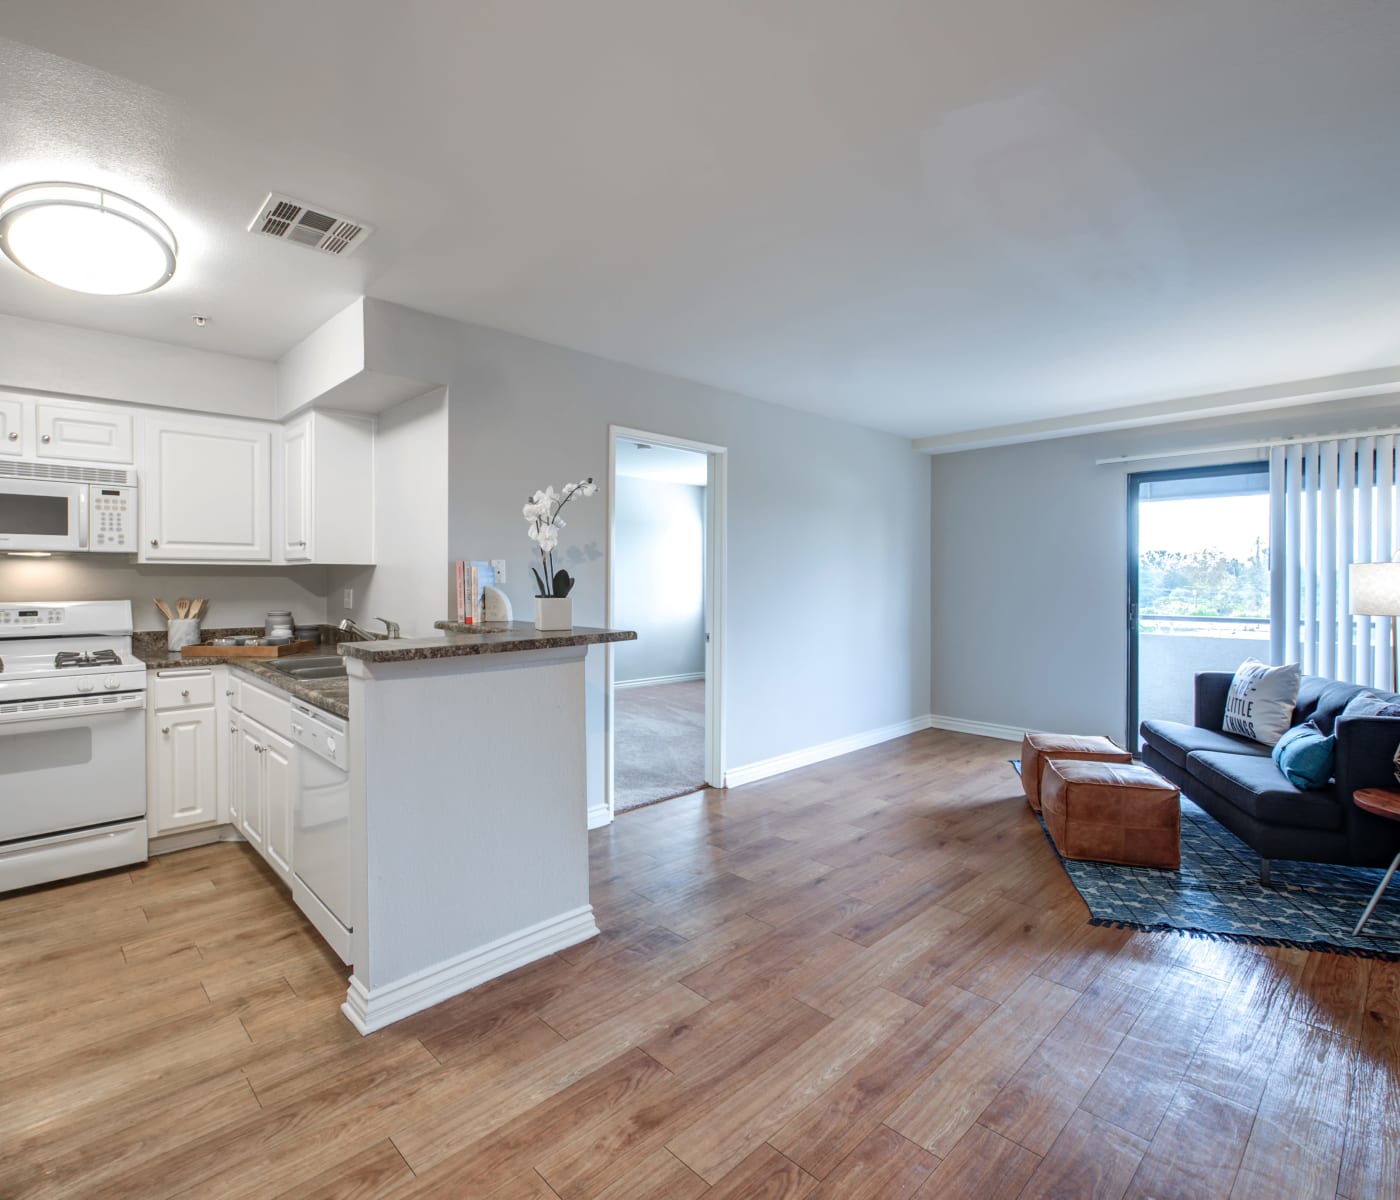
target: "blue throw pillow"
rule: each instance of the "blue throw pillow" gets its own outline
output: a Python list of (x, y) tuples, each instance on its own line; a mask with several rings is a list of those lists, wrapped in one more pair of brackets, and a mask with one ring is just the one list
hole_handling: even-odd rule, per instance
[(1286, 731), (1272, 749), (1272, 757), (1290, 783), (1301, 789), (1317, 789), (1325, 786), (1332, 775), (1335, 753), (1335, 736), (1324, 734), (1314, 722), (1310, 720)]

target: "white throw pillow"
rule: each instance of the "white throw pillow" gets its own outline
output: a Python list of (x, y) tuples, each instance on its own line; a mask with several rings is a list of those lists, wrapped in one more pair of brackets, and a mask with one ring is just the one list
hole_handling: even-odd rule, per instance
[(1237, 670), (1229, 690), (1223, 722), (1223, 731), (1246, 737), (1267, 746), (1273, 746), (1290, 726), (1301, 678), (1301, 670), (1298, 664), (1271, 667), (1252, 658), (1245, 661)]

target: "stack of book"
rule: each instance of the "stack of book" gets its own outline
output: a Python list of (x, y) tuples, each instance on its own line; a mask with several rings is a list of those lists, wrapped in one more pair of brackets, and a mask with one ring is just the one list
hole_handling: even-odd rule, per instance
[(482, 620), (482, 600), (484, 587), (495, 585), (495, 571), (489, 562), (458, 560), (454, 564), (454, 569), (457, 621), (466, 624), (480, 624)]

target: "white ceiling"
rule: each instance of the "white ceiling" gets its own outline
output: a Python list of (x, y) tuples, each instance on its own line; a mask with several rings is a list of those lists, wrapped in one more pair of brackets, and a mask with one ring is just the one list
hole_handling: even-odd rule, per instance
[(708, 481), (708, 459), (705, 454), (673, 447), (618, 438), (615, 452), (616, 473), (621, 476), (705, 487)]
[[(1400, 152), (1400, 5), (1382, 0), (1059, 0), (865, 0), (597, 0), (516, 5), (462, 0), (249, 0), (238, 5), (157, 0), (7, 0), (1, 18), (0, 185), (63, 174), (122, 187), (168, 216), (184, 247), (174, 283), (146, 298), (101, 299), (59, 293), (0, 263), (0, 311), (273, 358), (361, 292), (912, 436), (933, 435), (1400, 364)], [(379, 230), (355, 257), (339, 261), (243, 232), (268, 190), (285, 192), (373, 222)]]

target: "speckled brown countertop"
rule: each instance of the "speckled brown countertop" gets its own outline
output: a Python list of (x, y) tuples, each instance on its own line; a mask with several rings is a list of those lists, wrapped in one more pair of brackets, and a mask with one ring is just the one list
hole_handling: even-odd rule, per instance
[(574, 626), (571, 630), (538, 631), (528, 622), (493, 623), (473, 626), (443, 621), (435, 625), (446, 632), (445, 638), (388, 639), (371, 642), (343, 643), (340, 648), (344, 655), (374, 663), (422, 661), (484, 654), (544, 650), (634, 640), (638, 635), (633, 631)]
[[(179, 654), (159, 653), (149, 650), (143, 652), (138, 648), (135, 655), (151, 670), (191, 669), (206, 668), (215, 664), (227, 664), (262, 683), (345, 719), (349, 719), (349, 692), (347, 679), (297, 680), (265, 664), (276, 660), (215, 657), (184, 658)], [(333, 653), (333, 648), (317, 648), (321, 654)]]

